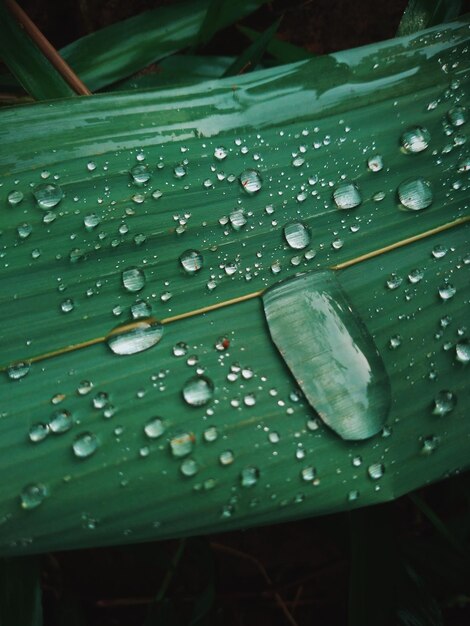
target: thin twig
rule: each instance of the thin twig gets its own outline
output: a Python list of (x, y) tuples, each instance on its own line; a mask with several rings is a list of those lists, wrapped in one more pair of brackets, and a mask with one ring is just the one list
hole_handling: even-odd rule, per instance
[(42, 53), (59, 73), (68, 85), (79, 95), (91, 95), (91, 92), (60, 55), (34, 23), (18, 4), (13, 0), (5, 0), (5, 4), (20, 24)]

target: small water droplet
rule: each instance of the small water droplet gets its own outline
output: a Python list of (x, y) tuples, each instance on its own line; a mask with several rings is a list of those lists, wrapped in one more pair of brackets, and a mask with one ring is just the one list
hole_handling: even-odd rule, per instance
[(402, 284), (403, 280), (402, 278), (394, 273), (392, 273), (386, 282), (386, 285), (388, 289), (392, 290), (396, 289)]
[(74, 310), (74, 301), (70, 298), (68, 298), (61, 302), (60, 308), (63, 313), (68, 313)]
[(397, 349), (399, 346), (400, 348), (401, 342), (402, 340), (400, 335), (395, 335), (390, 338), (389, 345), (391, 349)]
[(221, 161), (223, 160), (227, 157), (228, 153), (227, 149), (224, 146), (220, 146), (214, 149), (214, 156), (217, 160)]
[(188, 347), (186, 343), (182, 342), (178, 342), (173, 348), (173, 354), (177, 357), (181, 357), (186, 355), (188, 351)]
[(202, 406), (208, 403), (212, 398), (214, 391), (214, 386), (212, 381), (205, 376), (194, 376), (185, 383), (183, 390), (183, 397), (188, 404), (192, 406)]
[(433, 435), (431, 435), (424, 438), (422, 444), (421, 450), (421, 454), (427, 456), (435, 452), (439, 445), (440, 439)]
[(93, 230), (96, 226), (98, 226), (100, 222), (100, 218), (97, 214), (93, 213), (89, 214), (87, 214), (84, 218), (84, 225), (86, 230), (89, 231)]
[(134, 183), (139, 186), (145, 185), (149, 181), (151, 177), (150, 173), (146, 165), (141, 164), (133, 167), (130, 172), (131, 177)]
[(289, 246), (294, 249), (303, 249), (309, 245), (310, 241), (310, 233), (307, 227), (303, 223), (299, 222), (294, 222), (284, 225), (284, 236)]
[(400, 140), (404, 153), (418, 153), (424, 151), (429, 145), (431, 138), (430, 132), (424, 127), (416, 126), (405, 131), (401, 136)]
[(11, 207), (19, 205), (22, 201), (24, 197), (24, 193), (18, 190), (14, 190), (9, 193), (7, 197), (7, 200)]
[(254, 394), (252, 393), (248, 393), (250, 394), (246, 394), (243, 399), (244, 403), (246, 406), (251, 407), (255, 405), (256, 403), (256, 398)]
[(87, 395), (93, 388), (93, 384), (92, 382), (87, 380), (82, 380), (79, 384), (77, 388), (77, 393), (80, 395)]
[(194, 434), (192, 433), (180, 433), (172, 438), (170, 441), (170, 448), (173, 456), (178, 457), (182, 457), (187, 455), (191, 453), (195, 439)]
[(423, 210), (431, 205), (433, 200), (433, 195), (431, 183), (426, 179), (421, 177), (414, 179), (408, 179), (401, 183), (398, 188), (398, 196), (401, 204), (407, 209), (415, 211)]
[(362, 198), (358, 186), (352, 183), (348, 183), (338, 186), (333, 193), (333, 198), (337, 207), (342, 210), (348, 210), (356, 207), (360, 205), (362, 201)]
[(219, 456), (219, 461), (221, 465), (226, 466), (232, 464), (234, 460), (234, 455), (232, 451), (230, 450), (224, 450)]
[(95, 162), (91, 161), (90, 160), (87, 164), (87, 170), (91, 172), (95, 170), (96, 168), (97, 167)]
[(163, 335), (163, 327), (157, 320), (142, 320), (132, 324), (130, 328), (126, 325), (115, 328), (107, 337), (107, 344), (114, 353), (120, 355), (130, 355), (138, 353), (148, 349), (159, 343)]
[(144, 272), (140, 269), (136, 267), (132, 267), (123, 271), (121, 276), (123, 285), (126, 290), (130, 292), (137, 292), (143, 289), (145, 285), (145, 277)]
[(258, 468), (253, 466), (250, 466), (243, 469), (240, 474), (240, 481), (242, 487), (251, 487), (255, 485), (258, 481), (260, 476), (260, 472)]
[(446, 282), (439, 287), (438, 292), (440, 297), (443, 301), (447, 301), (452, 298), (455, 294), (457, 290), (456, 289), (452, 284)]
[(49, 422), (49, 427), (51, 431), (55, 434), (60, 434), (66, 432), (71, 428), (73, 424), (73, 420), (72, 416), (70, 412), (66, 410), (60, 410), (55, 413)]
[(444, 416), (451, 412), (454, 408), (456, 404), (457, 400), (455, 394), (450, 391), (446, 390), (442, 390), (434, 397), (434, 402), (433, 415)]
[(305, 159), (299, 155), (292, 160), (292, 165), (297, 168), (302, 166), (305, 162)]
[(184, 270), (189, 274), (194, 274), (200, 270), (203, 266), (203, 258), (201, 253), (196, 250), (190, 249), (183, 252), (179, 258), (181, 264)]
[(44, 210), (49, 210), (58, 205), (65, 195), (62, 189), (56, 184), (47, 183), (36, 186), (33, 192), (38, 207)]
[(462, 126), (467, 120), (467, 115), (466, 108), (462, 106), (458, 105), (453, 107), (448, 111), (447, 116), (449, 122), (456, 128)]
[(187, 173), (187, 169), (186, 168), (183, 164), (178, 164), (174, 169), (174, 176), (179, 179), (183, 178)]
[(40, 506), (45, 499), (48, 495), (48, 490), (44, 484), (40, 483), (32, 483), (25, 486), (21, 492), (20, 496), (21, 506), (23, 509), (30, 510)]
[(441, 244), (437, 244), (439, 245), (434, 246), (431, 252), (432, 256), (437, 259), (443, 258), (447, 253), (448, 252), (448, 248)]
[(385, 472), (385, 468), (383, 464), (379, 463), (374, 463), (369, 466), (367, 471), (370, 478), (374, 480), (378, 480), (379, 479), (383, 476)]
[(149, 318), (152, 312), (150, 304), (144, 301), (139, 301), (131, 306), (131, 315), (134, 320), (145, 318)]
[(360, 495), (358, 490), (352, 490), (348, 492), (348, 494), (347, 498), (349, 502), (353, 502), (357, 500), (359, 498), (359, 494)]
[(465, 365), (469, 363), (470, 359), (470, 339), (465, 339), (458, 342), (455, 347), (456, 353), (456, 360), (461, 363), (465, 364)]
[(416, 284), (420, 282), (423, 279), (424, 275), (424, 271), (421, 269), (416, 268), (418, 269), (411, 270), (408, 275), (408, 279), (411, 284)]
[(181, 472), (184, 476), (189, 477), (193, 476), (197, 473), (199, 468), (197, 462), (193, 459), (186, 459), (181, 463), (180, 470)]
[(261, 175), (259, 171), (254, 169), (247, 169), (240, 174), (239, 179), (240, 184), (243, 189), (248, 195), (252, 195), (260, 191), (262, 184), (262, 179)]
[(33, 230), (32, 226), (31, 225), (27, 223), (23, 223), (18, 226), (17, 229), (18, 234), (21, 239), (25, 239), (30, 236)]
[(162, 419), (158, 417), (154, 417), (149, 420), (144, 427), (144, 431), (147, 436), (152, 439), (158, 438), (163, 434), (165, 430), (164, 425)]
[(245, 214), (243, 209), (238, 209), (231, 212), (229, 217), (231, 225), (234, 230), (238, 231), (246, 225), (247, 221)]
[(96, 452), (99, 445), (98, 438), (93, 433), (89, 432), (84, 432), (77, 436), (73, 443), (72, 448), (74, 453), (76, 457), (81, 458), (85, 458), (89, 457)]
[(218, 438), (218, 434), (217, 429), (215, 426), (211, 426), (204, 431), (203, 436), (205, 441), (210, 442), (214, 442)]
[(375, 172), (381, 171), (383, 168), (383, 159), (381, 155), (377, 154), (370, 156), (367, 161), (367, 164), (370, 171)]
[(31, 426), (29, 432), (29, 438), (32, 442), (36, 443), (44, 440), (48, 436), (49, 432), (49, 425), (42, 423), (36, 423)]
[(10, 365), (7, 370), (8, 377), (12, 380), (18, 380), (23, 378), (29, 373), (31, 365), (27, 362), (19, 362)]
[(310, 466), (305, 468), (301, 470), (301, 476), (303, 480), (309, 482), (313, 481), (316, 477), (316, 470), (314, 467)]

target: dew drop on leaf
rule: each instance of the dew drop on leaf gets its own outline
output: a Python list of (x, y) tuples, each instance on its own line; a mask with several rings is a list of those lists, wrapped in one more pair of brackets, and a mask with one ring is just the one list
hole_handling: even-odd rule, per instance
[(130, 325), (130, 328), (125, 325), (117, 327), (108, 335), (106, 340), (108, 346), (115, 354), (122, 355), (130, 355), (138, 353), (148, 349), (157, 344), (161, 339), (163, 335), (163, 326), (157, 320), (141, 320)]
[(49, 433), (49, 425), (42, 423), (35, 423), (30, 427), (29, 432), (29, 437), (30, 441), (36, 443), (44, 440), (48, 435)]
[(95, 453), (99, 445), (98, 438), (93, 433), (89, 432), (84, 432), (77, 436), (73, 443), (72, 447), (74, 455), (79, 458), (85, 458), (89, 457)]
[(66, 410), (60, 410), (55, 412), (48, 425), (51, 432), (55, 434), (60, 434), (70, 430), (73, 424), (73, 420), (72, 416), (70, 412)]
[(368, 467), (367, 472), (369, 476), (372, 480), (377, 480), (381, 478), (384, 474), (385, 472), (385, 468), (383, 464), (379, 463), (373, 463)]
[(442, 390), (434, 397), (434, 402), (433, 415), (444, 416), (451, 412), (454, 408), (457, 402), (455, 394), (453, 392), (446, 390)]
[(18, 190), (14, 190), (9, 193), (7, 197), (8, 204), (13, 207), (19, 205), (22, 201), (24, 197), (24, 193)]
[(163, 434), (165, 430), (162, 419), (158, 417), (154, 417), (147, 421), (144, 427), (144, 431), (147, 437), (154, 439), (159, 437)]
[(180, 433), (172, 438), (170, 441), (170, 448), (173, 456), (178, 457), (182, 457), (187, 455), (191, 453), (193, 446), (195, 438), (193, 433)]
[(463, 125), (467, 120), (467, 112), (465, 107), (458, 105), (453, 107), (448, 111), (447, 116), (449, 122), (455, 127), (459, 127)]
[(232, 451), (230, 450), (224, 450), (219, 456), (219, 461), (221, 465), (226, 466), (232, 464), (234, 460), (234, 455)]
[(203, 256), (199, 251), (192, 249), (184, 251), (179, 258), (181, 265), (185, 271), (189, 274), (194, 274), (200, 270), (203, 266)]
[(469, 363), (470, 359), (470, 340), (466, 339), (458, 342), (455, 347), (456, 355), (456, 360), (461, 363), (465, 364), (465, 365)]
[(419, 178), (407, 179), (400, 184), (398, 188), (398, 196), (401, 204), (406, 208), (413, 211), (423, 210), (431, 205), (433, 200), (433, 194), (431, 184), (427, 179), (420, 177)]
[(44, 210), (49, 210), (57, 206), (64, 196), (64, 193), (60, 186), (52, 183), (37, 185), (33, 192), (38, 207)]
[(242, 188), (248, 195), (252, 195), (260, 191), (262, 184), (262, 179), (261, 175), (259, 171), (254, 169), (247, 169), (240, 174), (239, 178), (239, 182)]
[(298, 250), (303, 249), (309, 245), (310, 241), (310, 233), (307, 227), (303, 223), (299, 222), (292, 222), (285, 225), (283, 230), (285, 239), (287, 243), (292, 249), (296, 249)]
[(373, 155), (368, 158), (367, 163), (368, 167), (371, 172), (377, 172), (382, 170), (383, 168), (383, 159), (381, 155), (377, 154)]
[(442, 301), (447, 301), (452, 298), (455, 294), (457, 290), (456, 289), (452, 284), (446, 282), (439, 287), (438, 292), (440, 297)]
[(202, 406), (208, 403), (213, 396), (214, 390), (213, 382), (207, 376), (195, 376), (188, 380), (183, 387), (183, 396), (185, 401), (192, 406)]
[(42, 504), (42, 503), (48, 495), (48, 489), (44, 484), (40, 483), (32, 483), (25, 486), (21, 492), (20, 496), (21, 506), (23, 509), (30, 510), (36, 508)]
[(29, 373), (30, 369), (30, 363), (26, 362), (19, 362), (10, 365), (7, 370), (8, 377), (12, 380), (18, 380), (23, 378)]
[(181, 463), (180, 470), (181, 472), (184, 476), (189, 477), (193, 476), (197, 473), (199, 468), (197, 462), (193, 459), (186, 459)]
[(352, 183), (346, 183), (338, 186), (333, 193), (333, 199), (338, 209), (345, 210), (353, 209), (361, 204), (362, 199), (358, 186)]
[(146, 165), (141, 164), (135, 166), (130, 170), (130, 174), (133, 181), (135, 185), (141, 186), (146, 184), (150, 180), (151, 176), (149, 171)]
[(136, 267), (132, 267), (123, 271), (121, 276), (123, 285), (126, 290), (130, 292), (137, 292), (143, 289), (145, 285), (145, 277), (144, 272), (140, 269)]
[(224, 146), (220, 146), (214, 149), (214, 156), (217, 160), (221, 161), (223, 160), (227, 157), (228, 153), (227, 149)]
[(409, 154), (423, 152), (429, 145), (431, 138), (429, 131), (425, 127), (417, 126), (406, 130), (401, 136), (400, 141), (403, 151)]
[(424, 438), (422, 444), (421, 450), (421, 454), (427, 456), (435, 452), (439, 445), (440, 439), (433, 435), (431, 435)]
[(242, 487), (251, 487), (255, 485), (259, 480), (260, 472), (258, 468), (253, 466), (250, 466), (243, 469), (240, 474), (240, 481)]
[(316, 475), (316, 470), (314, 467), (310, 466), (305, 468), (301, 470), (301, 476), (304, 481), (311, 482), (315, 479)]

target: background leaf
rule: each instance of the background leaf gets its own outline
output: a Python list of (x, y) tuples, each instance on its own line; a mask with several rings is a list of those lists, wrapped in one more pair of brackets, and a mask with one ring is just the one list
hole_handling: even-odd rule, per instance
[(37, 557), (22, 557), (18, 558), (0, 559), (0, 624), (7, 626), (43, 626), (41, 595), (39, 561)]
[(455, 19), (460, 13), (462, 6), (461, 0), (409, 0), (409, 2), (398, 27), (397, 36), (407, 35), (429, 27), (444, 23)]

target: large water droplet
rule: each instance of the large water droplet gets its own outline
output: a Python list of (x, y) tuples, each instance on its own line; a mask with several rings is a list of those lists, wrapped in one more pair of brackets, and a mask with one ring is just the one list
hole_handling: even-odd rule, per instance
[(186, 382), (183, 389), (183, 397), (188, 404), (194, 406), (201, 406), (207, 404), (212, 398), (214, 391), (214, 386), (212, 381), (205, 376), (195, 376)]
[(360, 205), (362, 201), (362, 197), (358, 188), (354, 183), (347, 183), (339, 186), (333, 191), (333, 198), (336, 205), (339, 209), (348, 210), (356, 207)]
[(424, 151), (429, 145), (431, 138), (429, 131), (425, 128), (420, 126), (416, 126), (405, 131), (401, 136), (400, 142), (405, 153), (418, 153)]
[(181, 463), (180, 470), (181, 472), (184, 476), (189, 477), (194, 476), (198, 471), (199, 467), (197, 463), (194, 459), (186, 459)]
[(161, 339), (163, 335), (163, 326), (157, 320), (141, 320), (141, 321), (115, 328), (107, 337), (107, 344), (114, 353), (120, 355), (130, 355), (138, 353), (148, 349), (157, 344)]
[(383, 476), (385, 472), (385, 468), (383, 464), (379, 463), (374, 463), (369, 466), (367, 471), (369, 476), (372, 480), (378, 480)]
[(38, 206), (44, 210), (49, 210), (57, 206), (64, 196), (63, 190), (56, 184), (47, 183), (36, 186), (33, 193)]
[(247, 169), (240, 174), (239, 178), (239, 182), (244, 191), (249, 195), (252, 195), (260, 191), (262, 184), (262, 179), (261, 175), (259, 171), (254, 169)]
[(49, 427), (52, 432), (56, 434), (63, 433), (67, 431), (71, 428), (73, 424), (73, 420), (72, 416), (70, 412), (66, 410), (59, 410), (54, 414), (52, 418), (49, 422)]
[(434, 402), (433, 415), (444, 416), (451, 412), (454, 408), (456, 404), (457, 400), (455, 395), (453, 392), (446, 390), (442, 390), (434, 397)]
[(375, 172), (381, 171), (383, 168), (383, 159), (381, 155), (377, 154), (369, 157), (367, 161), (367, 164), (370, 171)]
[(214, 149), (214, 157), (219, 161), (223, 160), (227, 157), (228, 153), (227, 149), (222, 146), (220, 146)]
[(93, 433), (89, 432), (84, 432), (77, 436), (73, 443), (72, 448), (74, 453), (76, 457), (81, 458), (85, 458), (89, 457), (96, 452), (99, 445), (98, 438)]
[(333, 271), (310, 273), (284, 282), (268, 290), (263, 297), (265, 311), (271, 335), (280, 352), (309, 402), (329, 426), (345, 439), (365, 439), (379, 432), (387, 417), (390, 405), (390, 385), (386, 371), (372, 338), (361, 321), (354, 313)]
[(48, 436), (49, 432), (49, 425), (42, 423), (36, 423), (31, 426), (29, 432), (29, 438), (32, 442), (36, 443), (44, 440)]
[(144, 272), (140, 269), (136, 267), (132, 267), (127, 269), (122, 272), (122, 283), (125, 289), (130, 292), (137, 292), (143, 289), (145, 285), (145, 277)]
[(7, 370), (8, 377), (12, 380), (18, 380), (23, 378), (29, 373), (31, 365), (27, 362), (19, 362), (10, 365)]
[(42, 504), (42, 503), (48, 495), (48, 490), (46, 486), (41, 483), (32, 483), (25, 486), (21, 492), (20, 496), (21, 506), (23, 509), (30, 510), (36, 508)]
[(458, 105), (451, 108), (447, 113), (447, 117), (450, 123), (455, 127), (459, 127), (463, 125), (467, 120), (467, 115), (466, 108), (462, 106)]
[(24, 193), (19, 190), (14, 190), (9, 193), (7, 197), (7, 200), (11, 207), (12, 206), (16, 206), (21, 203), (24, 197)]
[(310, 234), (308, 229), (303, 223), (299, 222), (294, 222), (284, 225), (284, 236), (289, 246), (294, 249), (303, 249), (309, 245), (310, 241)]
[(189, 274), (194, 274), (200, 270), (203, 266), (203, 257), (201, 253), (196, 250), (190, 249), (183, 252), (179, 258), (181, 264), (184, 270)]
[(446, 282), (439, 287), (438, 291), (440, 298), (444, 301), (446, 301), (452, 298), (455, 294), (457, 290), (456, 289), (452, 284)]
[(134, 183), (139, 186), (145, 185), (149, 181), (151, 177), (150, 173), (146, 165), (140, 164), (142, 165), (137, 165), (132, 168), (130, 172), (131, 177)]
[(192, 451), (195, 438), (194, 433), (180, 433), (172, 438), (170, 441), (170, 448), (173, 456), (178, 457), (182, 457), (188, 455)]
[(455, 347), (456, 353), (456, 358), (459, 362), (464, 364), (468, 364), (470, 360), (470, 339), (465, 339), (458, 342)]
[(221, 465), (226, 466), (232, 464), (234, 460), (234, 455), (232, 451), (230, 450), (224, 450), (219, 456), (219, 461)]
[(165, 430), (164, 425), (162, 419), (158, 417), (154, 417), (149, 420), (144, 427), (144, 431), (147, 437), (154, 439), (159, 437), (163, 434)]
[(403, 206), (410, 210), (417, 211), (422, 210), (430, 206), (433, 200), (433, 195), (431, 183), (426, 179), (421, 177), (414, 179), (408, 179), (401, 183), (398, 188), (398, 196), (400, 201)]

